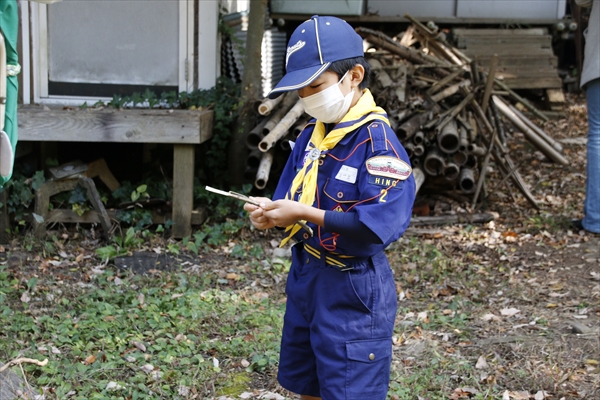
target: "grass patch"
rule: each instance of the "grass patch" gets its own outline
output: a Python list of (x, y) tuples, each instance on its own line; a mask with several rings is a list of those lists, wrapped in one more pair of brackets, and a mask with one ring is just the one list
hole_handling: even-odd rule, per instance
[(224, 394), (237, 395), (246, 390), (250, 372), (275, 368), (277, 357), (284, 305), (265, 297), (218, 287), (205, 277), (180, 273), (167, 274), (152, 278), (140, 276), (119, 277), (110, 269), (94, 277), (90, 284), (67, 287), (57, 282), (40, 285), (35, 281), (22, 283), (11, 277), (4, 267), (0, 266), (0, 326), (6, 327), (0, 332), (0, 359), (7, 360), (20, 356), (50, 360), (45, 367), (24, 366), (29, 382), (36, 387), (48, 387), (47, 398), (66, 399), (173, 399), (185, 393), (198, 394), (199, 398)]

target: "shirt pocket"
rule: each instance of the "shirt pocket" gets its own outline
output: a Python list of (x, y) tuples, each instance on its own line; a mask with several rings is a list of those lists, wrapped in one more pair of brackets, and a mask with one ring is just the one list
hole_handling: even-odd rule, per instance
[(360, 198), (359, 196), (360, 194), (357, 186), (355, 185), (328, 178), (325, 185), (323, 191), (326, 197), (327, 197), (336, 203), (354, 203), (358, 202)]

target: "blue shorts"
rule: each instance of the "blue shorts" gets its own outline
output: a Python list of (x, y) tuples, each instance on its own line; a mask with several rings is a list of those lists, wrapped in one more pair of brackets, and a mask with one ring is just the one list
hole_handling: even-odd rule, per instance
[(381, 253), (369, 259), (357, 261), (352, 270), (344, 271), (326, 264), (323, 260), (316, 258), (305, 251), (302, 243), (294, 245), (292, 264), (286, 287), (287, 301), (282, 338), (278, 380), (283, 387), (297, 394), (321, 397), (325, 400), (370, 400), (385, 399), (388, 391), (392, 350), (392, 334), (397, 308), (397, 300), (394, 279), (385, 254)]

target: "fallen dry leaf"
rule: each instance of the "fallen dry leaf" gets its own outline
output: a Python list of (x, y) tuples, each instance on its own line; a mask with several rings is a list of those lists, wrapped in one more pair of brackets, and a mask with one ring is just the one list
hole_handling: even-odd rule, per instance
[(520, 312), (521, 311), (515, 308), (506, 308), (501, 310), (501, 314), (504, 316), (513, 316)]
[(475, 367), (478, 369), (486, 369), (489, 367), (486, 360), (485, 355), (484, 357), (483, 355), (479, 357)]
[(93, 364), (96, 360), (98, 358), (94, 355), (88, 355), (83, 362), (83, 364), (88, 365)]

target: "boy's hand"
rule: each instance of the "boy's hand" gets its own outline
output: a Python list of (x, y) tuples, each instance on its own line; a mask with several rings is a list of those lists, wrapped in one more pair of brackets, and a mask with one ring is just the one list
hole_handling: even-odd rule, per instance
[(264, 215), (264, 206), (273, 203), (269, 198), (257, 197), (249, 197), (253, 200), (257, 201), (262, 204), (260, 207), (249, 203), (244, 203), (244, 209), (249, 213), (249, 217), (252, 224), (258, 229), (262, 230), (272, 228), (276, 226), (274, 222)]
[(286, 227), (294, 224), (301, 220), (308, 221), (323, 226), (324, 222), (323, 221), (325, 211), (291, 200), (277, 200), (277, 201), (261, 204), (261, 206), (264, 210), (264, 215), (278, 227)]

